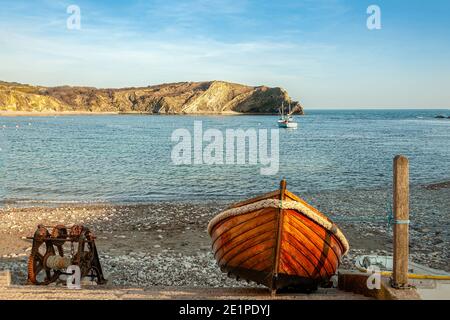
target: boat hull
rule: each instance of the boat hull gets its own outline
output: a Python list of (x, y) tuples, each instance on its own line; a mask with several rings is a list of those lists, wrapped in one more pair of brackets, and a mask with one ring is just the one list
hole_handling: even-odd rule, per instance
[[(212, 220), (208, 228), (212, 241), (212, 248), (220, 269), (231, 277), (252, 281), (266, 286), (273, 290), (292, 287), (307, 291), (312, 290), (318, 286), (327, 284), (336, 272), (342, 255), (348, 250), (348, 244), (342, 234), (325, 216), (291, 193), (285, 191), (282, 197), (284, 202), (279, 201), (280, 194), (276, 192), (235, 205)], [(314, 220), (317, 216), (322, 221), (323, 225)], [(302, 207), (308, 212), (309, 216), (301, 212)]]
[(282, 122), (278, 122), (278, 126), (281, 128), (297, 128), (298, 126), (299, 125), (295, 122), (290, 122), (286, 123)]

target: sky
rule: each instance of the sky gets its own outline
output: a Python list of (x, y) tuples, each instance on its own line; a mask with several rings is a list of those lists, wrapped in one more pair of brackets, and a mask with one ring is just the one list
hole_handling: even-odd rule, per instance
[[(450, 108), (450, 0), (370, 0), (280, 0), (276, 1), (230, 0), (159, 0), (105, 1), (0, 0), (0, 80), (48, 86), (71, 85), (106, 87), (145, 86), (167, 82), (221, 80), (251, 85), (264, 85), (285, 88), (294, 100), (299, 100), (305, 108)], [(381, 15), (381, 29), (369, 30), (367, 8), (371, 5), (378, 5)], [(66, 21), (74, 17), (66, 10), (71, 4), (80, 8), (80, 29), (69, 29)]]

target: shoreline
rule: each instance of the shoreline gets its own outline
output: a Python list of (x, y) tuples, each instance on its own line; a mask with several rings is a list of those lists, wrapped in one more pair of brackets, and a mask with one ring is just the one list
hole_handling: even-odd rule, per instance
[(77, 111), (49, 112), (45, 111), (45, 112), (23, 111), (0, 111), (0, 116), (3, 117), (17, 117), (36, 116), (40, 117), (51, 116), (59, 116), (82, 115), (117, 115), (120, 113), (116, 112), (93, 112)]
[[(47, 225), (66, 224), (85, 224), (94, 232), (104, 272), (110, 280), (109, 284), (116, 286), (125, 285), (144, 287), (154, 286), (227, 287), (257, 286), (227, 278), (216, 265), (211, 248), (211, 240), (205, 228), (212, 218), (234, 201), (206, 202), (161, 201), (145, 204), (132, 204), (118, 205), (105, 203), (91, 205), (83, 204), (48, 207), (10, 208), (0, 209), (0, 231), (3, 235), (0, 239), (0, 270), (9, 269), (13, 274), (13, 284), (23, 284), (26, 279), (26, 264), (32, 243), (22, 238), (32, 235), (40, 222)], [(331, 193), (309, 194), (304, 199), (330, 217), (340, 228), (348, 239), (351, 247), (349, 254), (342, 259), (341, 269), (354, 269), (354, 258), (362, 254), (392, 255), (392, 228), (386, 225), (387, 214), (385, 205), (392, 195), (388, 190), (350, 191)], [(450, 188), (434, 188), (428, 189), (424, 187), (411, 189), (411, 211), (410, 248), (412, 261), (434, 268), (450, 271), (448, 246), (450, 248), (450, 230), (443, 222), (449, 214), (450, 202)]]
[[(232, 111), (216, 112), (177, 113), (150, 113), (138, 111), (134, 112), (134, 111), (121, 112), (117, 111), (24, 111), (0, 110), (0, 117), (18, 117), (35, 116), (39, 117), (54, 116), (65, 116), (108, 115), (137, 115), (160, 116), (239, 116), (251, 115), (258, 116), (278, 116), (278, 113), (259, 113), (251, 112), (245, 113)], [(372, 108), (368, 109), (362, 108), (311, 108), (312, 111), (365, 111), (447, 111), (450, 109), (444, 108), (387, 108)], [(295, 116), (306, 116), (307, 112), (303, 114), (295, 114)]]
[[(86, 207), (119, 206), (126, 206), (130, 207), (150, 205), (174, 201), (173, 197), (138, 201), (122, 200), (87, 200), (83, 201), (69, 200), (54, 200), (56, 199), (46, 200), (36, 199), (0, 200), (0, 210), (5, 209), (47, 208), (66, 207)], [(176, 203), (189, 204), (187, 205), (221, 204), (225, 205), (230, 203), (242, 201), (247, 196), (239, 197), (225, 197), (221, 196), (216, 198), (193, 198), (175, 199)], [(304, 197), (313, 196), (319, 194), (327, 194), (358, 191), (356, 192), (369, 192), (373, 191), (380, 192), (386, 192), (392, 188), (380, 187), (370, 188), (355, 188), (312, 191), (305, 193), (296, 192)], [(422, 189), (430, 191), (435, 190), (450, 189), (450, 178), (435, 180), (425, 183), (410, 184), (411, 189), (421, 190)]]
[[(34, 116), (38, 117), (61, 116), (83, 116), (90, 115), (94, 116), (109, 115), (135, 115), (158, 116), (224, 116), (239, 116), (252, 115), (271, 116), (275, 116), (279, 114), (275, 113), (244, 113), (229, 111), (218, 113), (214, 112), (184, 113), (156, 113), (134, 112), (101, 112), (79, 111), (45, 111), (41, 112), (37, 111), (0, 111), (0, 117), (29, 117)], [(297, 116), (303, 116), (302, 114)]]

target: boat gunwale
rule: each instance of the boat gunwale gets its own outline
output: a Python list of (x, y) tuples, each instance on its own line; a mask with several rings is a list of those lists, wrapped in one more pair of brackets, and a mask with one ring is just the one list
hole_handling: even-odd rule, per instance
[[(224, 211), (244, 206), (262, 200), (277, 197), (279, 200), (280, 190), (278, 189), (273, 191), (265, 193), (261, 195), (245, 200), (234, 203), (228, 206)], [(298, 196), (287, 189), (285, 189), (284, 192), (285, 195), (290, 198), (294, 201), (299, 202), (310, 209), (323, 218), (324, 218), (330, 222), (332, 222), (328, 217)]]

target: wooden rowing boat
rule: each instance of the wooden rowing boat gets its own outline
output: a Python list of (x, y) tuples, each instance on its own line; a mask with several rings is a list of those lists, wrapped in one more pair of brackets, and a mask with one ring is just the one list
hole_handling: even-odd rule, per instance
[(249, 200), (234, 204), (211, 220), (208, 226), (208, 231), (212, 239), (212, 248), (220, 269), (231, 277), (252, 281), (269, 287), (273, 293), (278, 289), (293, 288), (303, 291), (309, 291), (316, 290), (317, 286), (329, 284), (331, 278), (336, 272), (342, 256), (346, 254), (349, 248), (347, 240), (343, 234), (335, 224), (323, 214), (286, 189), (286, 183), (284, 179), (280, 184), (280, 189)]

